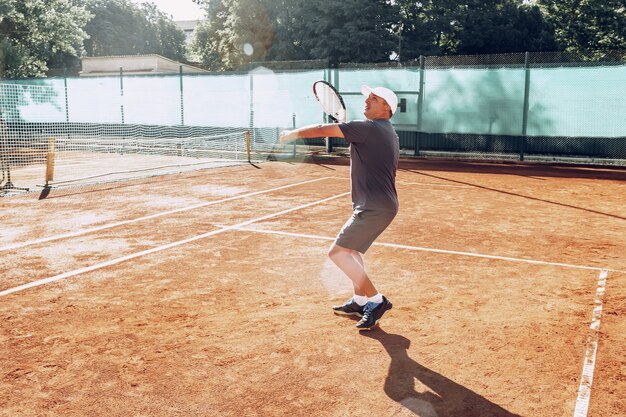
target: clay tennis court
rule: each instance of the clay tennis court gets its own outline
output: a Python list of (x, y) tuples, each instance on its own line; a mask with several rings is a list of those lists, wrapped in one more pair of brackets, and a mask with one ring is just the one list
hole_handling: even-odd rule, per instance
[(366, 255), (366, 266), (376, 285), (394, 304), (374, 331), (358, 332), (352, 319), (333, 315), (330, 307), (352, 295), (349, 281), (326, 259), (327, 248), (350, 213), (349, 170), (345, 157), (311, 161), (247, 164), (85, 189), (54, 190), (42, 201), (36, 193), (1, 199), (0, 262), (1, 369), (0, 414), (8, 416), (453, 416), (604, 417), (625, 415), (626, 363), (622, 350), (626, 343), (626, 170), (609, 168), (420, 160), (402, 160), (397, 180), (401, 208), (398, 217)]

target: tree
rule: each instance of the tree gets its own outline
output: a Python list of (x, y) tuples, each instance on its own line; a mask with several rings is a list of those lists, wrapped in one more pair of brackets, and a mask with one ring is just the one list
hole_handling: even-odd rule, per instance
[(222, 64), (218, 50), (219, 38), (218, 33), (224, 30), (224, 23), (228, 14), (228, 10), (221, 0), (215, 1), (207, 1), (204, 5), (207, 10), (207, 18), (196, 26), (190, 46), (191, 53), (198, 57), (201, 64), (207, 68), (214, 70), (218, 70), (222, 68)]
[(170, 17), (158, 10), (154, 4), (143, 4), (139, 7), (127, 0), (89, 0), (86, 7), (95, 17), (85, 26), (90, 38), (85, 41), (85, 50), (89, 56), (147, 54), (154, 53), (176, 60), (184, 60), (185, 50), (185, 36), (183, 31), (177, 27)]
[(593, 50), (610, 50), (626, 48), (626, 6), (623, 0), (537, 0), (538, 3), (546, 17), (555, 27), (556, 38), (563, 50), (570, 52), (583, 52)]
[[(206, 0), (201, 2), (207, 9), (208, 20), (197, 30), (193, 47), (196, 53), (203, 57), (203, 63), (215, 69), (233, 69), (246, 62), (268, 60), (308, 60), (321, 59), (326, 60), (332, 65), (342, 62), (387, 62), (397, 42), (392, 30), (398, 21), (398, 8), (387, 0), (346, 0), (339, 2), (332, 0)], [(253, 46), (253, 53), (249, 56), (244, 56), (241, 51), (246, 42)]]
[(310, 59), (309, 51), (305, 49), (299, 39), (300, 35), (300, 26), (302, 21), (304, 1), (296, 0), (262, 0), (273, 26), (274, 35), (272, 44), (265, 59), (277, 61), (302, 60)]
[(230, 68), (237, 68), (246, 63), (264, 60), (268, 50), (272, 46), (273, 34), (272, 23), (269, 18), (266, 10), (259, 0), (228, 0), (229, 14), (226, 21), (225, 38), (220, 46), (220, 54), (226, 66)]
[[(276, 20), (277, 44), (281, 46), (277, 51), (288, 52), (291, 48), (296, 54), (295, 59), (325, 59), (332, 65), (342, 62), (386, 62), (397, 44), (393, 31), (399, 20), (399, 9), (388, 0), (345, 0), (340, 2), (333, 0), (310, 1), (304, 0), (293, 0), (290, 7), (285, 8), (286, 13), (279, 15), (282, 20)], [(273, 48), (269, 51), (273, 57), (280, 58)], [(293, 59), (290, 55), (286, 59)]]
[(37, 77), (46, 75), (49, 62), (55, 60), (62, 62), (80, 55), (82, 51), (82, 42), (87, 36), (84, 27), (91, 17), (90, 13), (82, 6), (78, 0), (31, 0), (27, 1), (11, 0), (4, 0), (0, 5), (0, 76), (7, 77)]
[(509, 53), (531, 51), (552, 50), (557, 47), (554, 39), (552, 26), (545, 20), (538, 7), (515, 0), (489, 0), (485, 1), (469, 0), (429, 0), (421, 2), (400, 1), (402, 20), (400, 60), (416, 59), (419, 55)]
[(141, 5), (141, 10), (147, 18), (149, 25), (154, 33), (155, 44), (157, 53), (171, 59), (181, 61), (185, 60), (186, 45), (185, 47), (186, 38), (185, 34), (174, 22), (171, 17), (158, 10), (155, 4), (151, 3), (145, 3)]
[(221, 0), (204, 0), (203, 5), (206, 9), (207, 18), (196, 27), (194, 31), (194, 35), (190, 46), (191, 52), (200, 58), (200, 62), (206, 67), (213, 70), (220, 70), (225, 69), (221, 56), (220, 47), (222, 40), (221, 34), (225, 32), (225, 23), (230, 12), (228, 6)]
[(510, 53), (530, 51), (553, 50), (556, 46), (554, 39), (552, 27), (544, 19), (537, 6), (528, 5), (515, 0), (501, 0), (479, 1), (475, 0), (460, 8), (460, 13), (456, 14), (453, 30), (455, 45), (450, 44), (449, 51), (464, 54)]
[(259, 0), (205, 0), (203, 4), (207, 10), (207, 19), (196, 28), (194, 39), (191, 46), (192, 52), (198, 55), (201, 59), (202, 64), (214, 70), (229, 70), (236, 69), (249, 62), (264, 60), (268, 50), (272, 46), (273, 28), (266, 9)]
[(437, 55), (443, 52), (452, 35), (458, 0), (427, 0), (419, 2), (403, 0), (399, 2), (401, 20), (397, 31), (398, 41), (398, 48), (396, 49), (397, 59), (404, 61), (415, 59), (422, 55)]

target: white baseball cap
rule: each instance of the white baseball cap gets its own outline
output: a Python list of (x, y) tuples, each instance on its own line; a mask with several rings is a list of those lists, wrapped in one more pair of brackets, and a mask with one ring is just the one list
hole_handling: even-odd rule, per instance
[(387, 88), (383, 87), (378, 87), (372, 88), (366, 85), (361, 85), (361, 94), (369, 97), (369, 94), (373, 94), (384, 99), (387, 103), (391, 109), (393, 115), (397, 109), (398, 104), (398, 100), (396, 94), (391, 90)]

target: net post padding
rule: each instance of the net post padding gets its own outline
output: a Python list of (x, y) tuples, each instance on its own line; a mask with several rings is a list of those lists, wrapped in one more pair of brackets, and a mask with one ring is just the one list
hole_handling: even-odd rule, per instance
[(250, 132), (248, 129), (245, 133), (246, 147), (247, 157), (247, 161), (250, 162), (251, 162), (251, 149)]
[(46, 167), (45, 182), (46, 188), (54, 179), (54, 168), (55, 150), (56, 138), (51, 136), (48, 140), (48, 149), (46, 157)]

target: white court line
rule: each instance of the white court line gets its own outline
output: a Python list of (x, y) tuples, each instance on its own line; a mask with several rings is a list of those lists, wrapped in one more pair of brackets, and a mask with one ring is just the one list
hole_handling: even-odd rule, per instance
[(438, 187), (459, 188), (477, 188), (472, 186), (466, 185), (459, 185), (447, 184), (429, 183), (407, 182), (397, 181), (398, 184), (405, 185), (415, 185), (431, 187)]
[[(438, 187), (461, 188), (477, 188), (470, 185), (461, 185), (449, 184), (433, 183), (411, 182), (400, 181), (396, 180), (396, 184), (407, 185), (415, 185), (431, 187)], [(343, 177), (333, 176), (335, 177), (328, 177), (334, 179), (347, 180), (351, 179), (348, 177)]]
[[(593, 318), (590, 327), (590, 334), (588, 337), (587, 347), (575, 411), (573, 417), (586, 417), (588, 409), (596, 357), (600, 324), (603, 297), (605, 292), (606, 280), (609, 271), (626, 273), (626, 271), (621, 271), (587, 266), (532, 260), (517, 258), (488, 255), (466, 252), (452, 251), (395, 244), (375, 242), (373, 245), (411, 250), (460, 255), (492, 259), (554, 266), (588, 270), (598, 270), (600, 271), (595, 301), (594, 302)], [(279, 235), (312, 239), (316, 239), (332, 241), (335, 238), (315, 235), (263, 230), (243, 227), (237, 227), (237, 230), (260, 233), (274, 234)]]
[(586, 350), (580, 385), (574, 413), (574, 417), (587, 417), (588, 410), (596, 358), (601, 317), (603, 306), (603, 299), (605, 292), (606, 281), (608, 273), (606, 269), (600, 272), (594, 305), (592, 321), (589, 329), (589, 333)]
[(0, 247), (0, 252), (10, 250), (17, 249), (32, 245), (73, 237), (104, 230), (120, 226), (147, 220), (204, 207), (235, 200), (254, 196), (280, 190), (305, 184), (328, 179), (331, 177), (323, 177), (274, 188), (235, 196), (219, 200), (199, 204), (168, 211), (158, 213), (129, 220), (107, 224), (100, 226), (52, 236), (44, 238), (9, 245)]
[[(38, 166), (40, 167), (21, 168), (17, 169), (16, 172), (31, 171), (45, 171), (46, 167), (44, 166)], [(60, 168), (73, 167), (85, 165), (90, 165), (87, 163), (83, 163), (77, 162), (77, 163), (61, 165), (55, 165), (55, 168)]]
[(346, 192), (324, 199), (302, 205), (289, 209), (243, 222), (199, 235), (183, 240), (142, 251), (132, 254), (90, 266), (32, 282), (16, 287), (5, 290), (0, 292), (0, 297), (42, 285), (96, 270), (110, 266), (129, 260), (168, 249), (198, 240), (249, 225), (253, 223), (265, 220), (315, 205), (321, 204), (350, 194), (350, 192)]
[[(603, 271), (622, 273), (626, 273), (626, 271), (616, 270), (604, 268), (579, 265), (536, 260), (475, 253), (431, 248), (413, 246), (390, 243), (374, 242), (374, 246), (392, 247), (414, 251), (419, 251), (457, 255), (483, 258), (507, 261), (553, 266), (586, 270)], [(243, 231), (288, 236), (331, 241), (336, 239), (333, 237), (295, 233), (278, 231), (266, 230), (242, 227), (237, 226), (235, 229)]]

